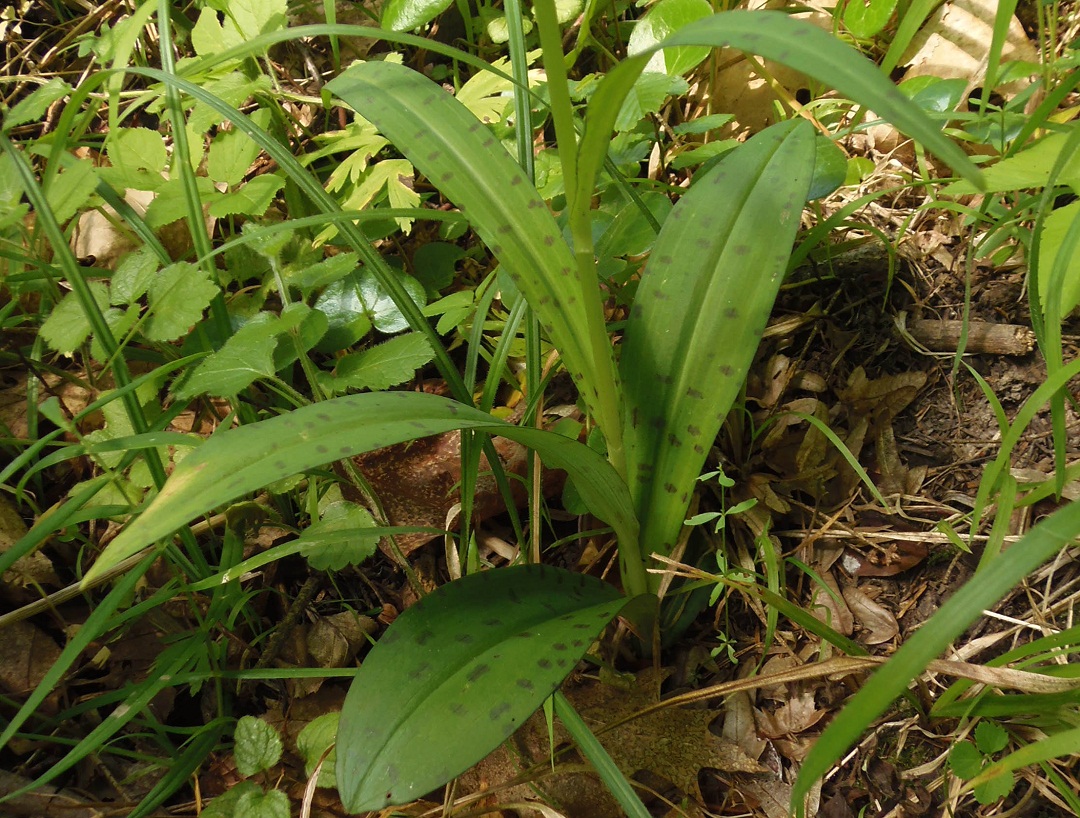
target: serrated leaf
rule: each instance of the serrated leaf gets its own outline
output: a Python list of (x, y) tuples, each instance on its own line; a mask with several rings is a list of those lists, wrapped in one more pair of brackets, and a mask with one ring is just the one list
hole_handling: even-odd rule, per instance
[(222, 218), (229, 215), (241, 215), (260, 216), (265, 214), (277, 194), (285, 183), (285, 179), (277, 174), (264, 174), (254, 178), (234, 191), (216, 196), (208, 209), (210, 215), (217, 218)]
[(698, 177), (666, 219), (643, 273), (624, 334), (620, 367), (624, 385), (627, 469), (642, 525), (641, 546), (644, 553), (670, 553), (680, 534), (692, 490), (707, 453), (740, 390), (782, 281), (809, 187), (814, 159), (814, 132), (807, 123), (793, 120), (767, 129), (727, 155), (712, 171)]
[(409, 31), (425, 25), (433, 20), (450, 6), (454, 0), (389, 0), (383, 8), (381, 22), (383, 28), (395, 31)]
[(975, 743), (980, 752), (986, 755), (991, 755), (1001, 751), (1008, 745), (1009, 735), (1007, 731), (995, 722), (983, 720), (977, 724), (975, 731)]
[(334, 389), (339, 393), (351, 388), (359, 389), (384, 390), (410, 379), (415, 375), (416, 370), (430, 362), (435, 355), (428, 340), (418, 333), (409, 333), (395, 337), (383, 343), (357, 353), (348, 354), (338, 361), (334, 375)]
[(237, 771), (242, 777), (249, 777), (274, 766), (280, 761), (283, 749), (282, 741), (276, 730), (264, 720), (251, 716), (243, 716), (238, 720), (234, 735), (234, 748), (233, 752)]
[(955, 775), (963, 780), (969, 780), (978, 775), (982, 768), (983, 762), (983, 756), (971, 742), (964, 741), (954, 745), (949, 754), (949, 765)]
[(337, 787), (336, 770), (337, 749), (329, 749), (334, 747), (338, 730), (340, 712), (330, 712), (319, 716), (306, 725), (297, 737), (297, 749), (304, 761), (305, 775), (310, 778), (319, 762), (323, 762), (319, 775), (317, 787)]
[(106, 144), (106, 151), (112, 168), (121, 178), (114, 177), (110, 180), (116, 187), (140, 187), (136, 184), (123, 184), (124, 180), (135, 182), (139, 181), (143, 172), (159, 176), (164, 169), (167, 161), (167, 151), (162, 134), (147, 128), (118, 128), (110, 131)]
[(258, 313), (225, 341), (222, 347), (200, 362), (176, 392), (178, 399), (187, 400), (199, 394), (230, 397), (236, 395), (260, 377), (272, 377), (275, 372), (273, 353), (281, 335), (300, 324), (307, 313), (293, 310), (278, 316), (265, 312)]
[[(217, 133), (211, 142), (208, 152), (206, 170), (211, 180), (231, 186), (239, 185), (259, 154), (259, 146), (243, 132), (235, 128)], [(269, 123), (270, 110), (260, 109), (248, 115), (253, 123), (264, 129)]]
[(535, 565), (478, 572), (440, 588), (401, 614), (368, 655), (352, 683), (341, 714), (337, 742), (338, 751), (337, 778), (343, 805), (353, 813), (412, 801), (466, 770), (510, 736), (558, 687), (603, 628), (627, 602), (616, 589), (594, 578), (559, 569)]
[(645, 72), (638, 79), (624, 101), (615, 123), (615, 129), (620, 132), (632, 129), (641, 119), (649, 114), (657, 112), (672, 93), (686, 90), (685, 83), (664, 73)]
[[(185, 217), (187, 213), (187, 209), (183, 179), (169, 179), (157, 188), (156, 195), (147, 208), (144, 219), (149, 227), (157, 229)], [(203, 204), (208, 204), (212, 207), (223, 195), (215, 189), (211, 180), (203, 176), (197, 176), (195, 179), (200, 198)]]
[(243, 780), (237, 782), (220, 795), (212, 799), (200, 814), (200, 818), (235, 818), (237, 802), (249, 792), (262, 792), (261, 788), (255, 781)]
[[(67, 293), (54, 308), (40, 328), (40, 335), (53, 350), (65, 355), (70, 355), (88, 338), (91, 328), (82, 305), (74, 293)], [(98, 282), (90, 282), (88, 286), (93, 297), (100, 310), (105, 311), (109, 304), (109, 290), (105, 284)]]
[(247, 790), (237, 799), (232, 818), (289, 818), (290, 812), (290, 807), (288, 798), (284, 792), (275, 789), (263, 792), (262, 790)]
[[(372, 165), (358, 186), (342, 205), (343, 210), (364, 210), (385, 190), (390, 206), (394, 208), (407, 208), (419, 206), (420, 196), (414, 191), (409, 183), (413, 176), (413, 167), (407, 160), (393, 159), (386, 159)], [(396, 217), (395, 220), (404, 233), (408, 233), (414, 220), (406, 217)]]
[(1009, 794), (1014, 786), (1014, 778), (1012, 772), (1006, 771), (974, 787), (973, 792), (979, 803), (985, 805), (995, 803)]
[(106, 548), (86, 576), (86, 582), (122, 560), (166, 536), (200, 514), (276, 481), (340, 459), (397, 443), (460, 429), (474, 429), (504, 436), (536, 450), (550, 467), (563, 469), (576, 478), (578, 486), (593, 513), (614, 527), (620, 537), (637, 538), (637, 527), (626, 486), (605, 459), (582, 444), (553, 433), (508, 424), (474, 408), (435, 395), (407, 392), (380, 392), (345, 396), (295, 410), (289, 413), (235, 429), (219, 432), (182, 460), (145, 513), (134, 520)]
[(119, 262), (111, 280), (110, 301), (114, 306), (131, 305), (145, 294), (151, 285), (160, 266), (160, 261), (150, 246), (146, 245), (128, 254)]
[(202, 316), (203, 311), (218, 292), (218, 287), (208, 279), (203, 269), (187, 262), (177, 262), (163, 269), (154, 280), (148, 291), (150, 315), (144, 327), (147, 338), (157, 341), (171, 341), (185, 334)]
[(28, 122), (41, 120), (50, 106), (56, 101), (70, 94), (72, 87), (59, 77), (54, 77), (42, 85), (36, 88), (7, 111), (3, 119), (3, 130), (7, 131), (16, 126)]
[[(314, 569), (324, 571), (340, 571), (351, 565), (358, 565), (374, 554), (379, 539), (378, 535), (364, 534), (362, 530), (373, 528), (376, 524), (371, 514), (364, 508), (353, 503), (343, 501), (330, 504), (323, 512), (322, 518), (300, 533), (297, 542), (304, 545), (300, 552)], [(350, 539), (343, 539), (342, 533), (352, 533)]]
[(338, 281), (348, 274), (357, 270), (359, 266), (359, 258), (357, 253), (347, 251), (299, 269), (290, 269), (286, 271), (286, 279), (287, 283), (300, 289), (306, 293)]
[(84, 206), (93, 194), (98, 182), (97, 170), (89, 159), (80, 159), (65, 168), (52, 179), (45, 192), (47, 201), (57, 221), (62, 224), (72, 217), (78, 210)]

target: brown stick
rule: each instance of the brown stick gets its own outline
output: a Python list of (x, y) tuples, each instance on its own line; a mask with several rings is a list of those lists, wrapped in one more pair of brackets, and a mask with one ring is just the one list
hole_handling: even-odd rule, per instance
[[(1024, 355), (1033, 351), (1036, 336), (1028, 326), (1011, 324), (996, 324), (978, 321), (969, 321), (967, 328), (967, 338), (964, 352), (975, 354)], [(955, 352), (959, 346), (964, 324), (961, 320), (912, 319), (907, 322), (907, 329), (913, 338), (931, 351), (946, 352)]]

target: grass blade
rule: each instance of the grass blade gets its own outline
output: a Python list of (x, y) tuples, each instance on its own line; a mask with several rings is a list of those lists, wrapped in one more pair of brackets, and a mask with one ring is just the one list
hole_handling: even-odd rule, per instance
[(977, 582), (968, 582), (945, 603), (849, 701), (813, 746), (800, 771), (793, 792), (794, 805), (802, 815), (802, 801), (816, 780), (823, 776), (826, 772), (907, 687), (913, 679), (978, 617), (983, 610), (989, 608), (1033, 571), (1080, 535), (1080, 503), (1073, 502), (1038, 524), (1024, 537), (981, 571)]

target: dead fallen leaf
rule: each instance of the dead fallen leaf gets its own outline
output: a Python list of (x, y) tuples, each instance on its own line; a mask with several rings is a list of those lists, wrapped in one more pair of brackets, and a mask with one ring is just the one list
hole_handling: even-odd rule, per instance
[[(461, 473), (460, 433), (452, 432), (389, 447), (355, 457), (354, 461), (378, 497), (390, 525), (443, 528), (459, 500), (458, 489)], [(482, 520), (505, 511), (505, 505), (486, 458), (482, 458), (475, 496), (475, 519)], [(528, 454), (523, 446), (505, 438), (493, 437), (492, 442), (506, 475), (526, 475)], [(420, 533), (397, 536), (395, 540), (406, 556), (439, 535)], [(560, 490), (564, 479), (563, 472), (544, 470), (544, 491), (548, 496)], [(523, 482), (510, 478), (515, 503), (521, 508), (528, 500)], [(346, 484), (342, 493), (352, 502), (364, 502), (356, 487)]]
[(862, 627), (870, 632), (861, 640), (867, 644), (874, 645), (886, 642), (898, 635), (899, 631), (898, 623), (892, 613), (872, 600), (855, 586), (850, 586), (843, 589), (843, 596), (854, 616)]
[[(717, 717), (717, 711), (675, 707), (662, 709), (604, 731), (603, 725), (615, 723), (659, 701), (660, 683), (671, 671), (647, 669), (632, 677), (628, 687), (593, 682), (565, 690), (568, 698), (593, 730), (621, 770), (628, 776), (644, 771), (664, 779), (700, 802), (702, 798), (698, 783), (698, 772), (705, 767), (730, 772), (760, 774), (768, 771), (732, 740), (714, 734), (708, 727)], [(537, 714), (515, 735), (514, 742), (521, 759), (500, 748), (458, 781), (468, 792), (496, 788), (531, 765), (543, 764), (549, 756), (549, 740), (544, 719)], [(562, 772), (556, 766), (556, 773), (534, 783), (552, 803), (568, 815), (604, 818), (623, 815), (594, 773)], [(530, 786), (494, 791), (492, 804), (535, 800), (536, 795)], [(569, 740), (563, 728), (556, 723), (554, 742), (556, 747)]]
[(844, 568), (851, 567), (850, 573), (859, 577), (885, 577), (894, 576), (919, 564), (928, 556), (929, 550), (925, 543), (904, 541), (898, 541), (890, 544), (882, 550), (869, 550), (865, 553), (848, 550), (845, 554)]
[[(38, 550), (18, 559), (3, 576), (3, 582), (15, 587), (24, 588), (34, 586), (58, 587), (60, 582), (49, 559)], [(4, 554), (27, 533), (27, 526), (15, 508), (4, 496), (0, 494), (0, 555)]]
[[(59, 657), (61, 652), (60, 647), (42, 630), (31, 623), (23, 621), (15, 621), (0, 627), (0, 670), (0, 688), (12, 695), (23, 696), (38, 686)], [(47, 709), (51, 711), (55, 708), (57, 694), (53, 693), (47, 700)]]
[(844, 602), (835, 579), (830, 571), (818, 572), (819, 575), (832, 593), (815, 584), (810, 603), (810, 613), (835, 630), (843, 635), (851, 635), (854, 623), (852, 613)]

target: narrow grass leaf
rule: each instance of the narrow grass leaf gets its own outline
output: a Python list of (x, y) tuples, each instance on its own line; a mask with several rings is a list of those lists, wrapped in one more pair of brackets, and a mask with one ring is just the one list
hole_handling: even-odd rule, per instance
[(978, 581), (967, 583), (949, 599), (929, 621), (904, 643), (893, 657), (862, 686), (814, 744), (799, 773), (793, 792), (793, 804), (802, 815), (804, 798), (811, 788), (907, 687), (915, 677), (976, 619), (1037, 568), (1080, 536), (1080, 503), (1071, 503), (1036, 525), (1031, 531), (979, 573)]
[(669, 554), (680, 534), (692, 488), (712, 442), (739, 392), (780, 286), (811, 180), (814, 163), (814, 134), (809, 125), (798, 120), (772, 127), (735, 150), (687, 191), (666, 220), (647, 263), (624, 335), (620, 367), (626, 394), (627, 471), (642, 527), (642, 550)]
[(476, 573), (444, 586), (405, 611), (365, 658), (343, 706), (337, 741), (337, 780), (344, 807), (354, 813), (412, 801), (467, 770), (505, 740), (554, 692), (602, 630), (627, 602), (617, 589), (591, 577), (539, 564)]
[(504, 436), (536, 450), (550, 466), (566, 470), (574, 479), (593, 512), (613, 526), (626, 542), (636, 542), (637, 528), (626, 486), (607, 461), (583, 444), (557, 434), (501, 422), (487, 414), (448, 399), (424, 393), (394, 392), (346, 396), (297, 409), (287, 414), (216, 434), (183, 460), (150, 506), (108, 545), (84, 579), (88, 583), (120, 561), (176, 531), (197, 516), (278, 480), (338, 460), (393, 444), (455, 430), (474, 429)]

